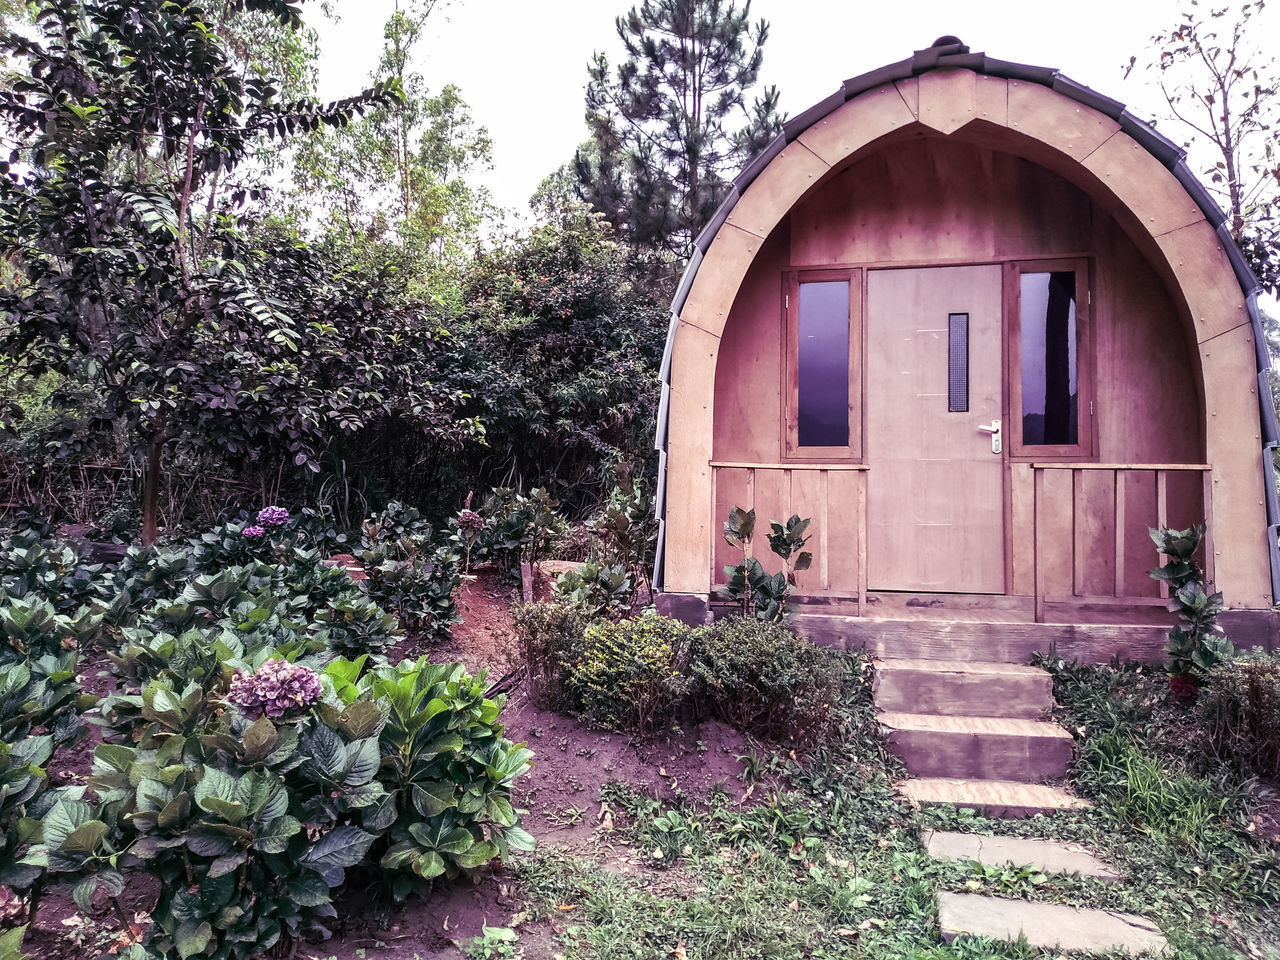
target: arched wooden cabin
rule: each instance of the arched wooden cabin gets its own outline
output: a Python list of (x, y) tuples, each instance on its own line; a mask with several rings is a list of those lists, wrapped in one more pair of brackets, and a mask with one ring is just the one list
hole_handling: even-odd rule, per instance
[[(1147, 527), (1210, 524), (1207, 566), (1233, 612), (1227, 621), (1239, 646), (1270, 638), (1277, 591), (1277, 504), (1270, 452), (1279, 438), (1264, 375), (1268, 360), (1257, 313), (1257, 284), (1224, 226), (1225, 216), (1187, 168), (1182, 150), (1113, 101), (1048, 69), (998, 61), (946, 37), (913, 57), (857, 78), (797, 118), (745, 171), (698, 243), (673, 304), (659, 420), (661, 542), (657, 573), (661, 609), (690, 620), (704, 619), (727, 564), (739, 561), (720, 533), (731, 506), (755, 508), (760, 526), (796, 513), (812, 518), (814, 565), (798, 576), (797, 621), (813, 633), (860, 639), (935, 633), (1025, 638), (1026, 649), (1056, 644), (1066, 654), (1105, 660), (1115, 653), (1157, 658), (1170, 617), (1149, 569), (1159, 562)], [(769, 566), (774, 561), (761, 534), (754, 552)]]

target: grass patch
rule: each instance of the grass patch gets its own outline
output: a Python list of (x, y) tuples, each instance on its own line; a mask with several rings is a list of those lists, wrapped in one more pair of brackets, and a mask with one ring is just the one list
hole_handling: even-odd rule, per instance
[[(1242, 829), (1249, 798), (1246, 786), (1190, 764), (1187, 745), (1166, 729), (1160, 679), (1129, 668), (1059, 675), (1065, 721), (1084, 727), (1082, 760), (1075, 769), (1077, 788), (1096, 797), (1096, 808), (1019, 821), (990, 820), (950, 808), (912, 811), (891, 792), (899, 772), (877, 740), (864, 661), (847, 657), (838, 733), (798, 760), (785, 749), (756, 748), (753, 792), (735, 785), (699, 802), (685, 796), (662, 801), (618, 783), (607, 786), (601, 798), (613, 813), (616, 846), (591, 858), (571, 857), (552, 850), (525, 861), (518, 870), (533, 915), (551, 919), (566, 960), (597, 958), (830, 958), (1051, 960), (1058, 952), (968, 937), (943, 945), (937, 928), (936, 897), (942, 890), (1134, 912), (1152, 918), (1166, 931), (1174, 958), (1280, 957), (1280, 860)], [(1049, 875), (1027, 868), (933, 861), (923, 850), (920, 832), (929, 827), (1063, 839), (1086, 844), (1127, 874), (1125, 883)]]

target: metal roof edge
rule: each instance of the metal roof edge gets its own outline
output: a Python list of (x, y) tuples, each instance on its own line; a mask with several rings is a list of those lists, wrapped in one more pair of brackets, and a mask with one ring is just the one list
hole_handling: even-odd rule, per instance
[(678, 316), (682, 310), (704, 256), (702, 249), (695, 247), (682, 275), (669, 308), (671, 313)]

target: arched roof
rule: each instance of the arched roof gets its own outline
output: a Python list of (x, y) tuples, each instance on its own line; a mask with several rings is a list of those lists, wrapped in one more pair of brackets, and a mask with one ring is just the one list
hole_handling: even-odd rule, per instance
[[(1133, 114), (1125, 105), (1065, 76), (1057, 69), (1000, 60), (980, 52), (974, 53), (956, 37), (942, 37), (929, 47), (915, 52), (911, 57), (846, 80), (834, 93), (788, 121), (780, 134), (753, 158), (735, 179), (728, 195), (695, 241), (695, 246), (671, 303), (671, 319), (660, 374), (662, 383), (655, 446), (660, 453), (657, 510), (659, 521), (666, 519), (666, 462), (672, 357), (681, 313), (711, 245), (749, 187), (789, 145), (848, 102), (875, 89), (944, 69), (967, 70), (979, 75), (1040, 85), (1114, 120), (1118, 127), (1173, 175), (1215, 231), (1243, 293), (1255, 346), (1260, 431), (1259, 435), (1264, 451), (1280, 445), (1280, 430), (1266, 377), (1270, 362), (1257, 301), (1261, 288), (1227, 226), (1227, 216), (1187, 165), (1185, 150), (1158, 132), (1155, 127)], [(1277, 495), (1271, 456), (1262, 456), (1273, 598), (1280, 603), (1280, 550), (1276, 545), (1280, 530), (1280, 499)], [(665, 536), (660, 534), (653, 581), (660, 589), (663, 585)]]

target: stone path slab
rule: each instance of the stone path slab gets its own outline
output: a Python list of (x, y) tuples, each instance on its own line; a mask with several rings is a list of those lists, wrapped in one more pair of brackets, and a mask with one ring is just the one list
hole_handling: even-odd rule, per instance
[(1123, 876), (1093, 855), (1085, 847), (1050, 840), (980, 835), (930, 830), (925, 833), (924, 841), (928, 854), (935, 859), (970, 860), (993, 866), (1011, 865), (1032, 867), (1046, 873), (1093, 876), (1108, 881), (1119, 881)]
[(941, 893), (938, 900), (940, 927), (947, 943), (964, 933), (1013, 942), (1022, 934), (1031, 945), (1042, 948), (1103, 953), (1124, 948), (1133, 953), (1163, 953), (1167, 948), (1167, 942), (1156, 925), (1139, 916), (1115, 912), (1076, 908), (1055, 904), (1010, 900), (971, 894)]

